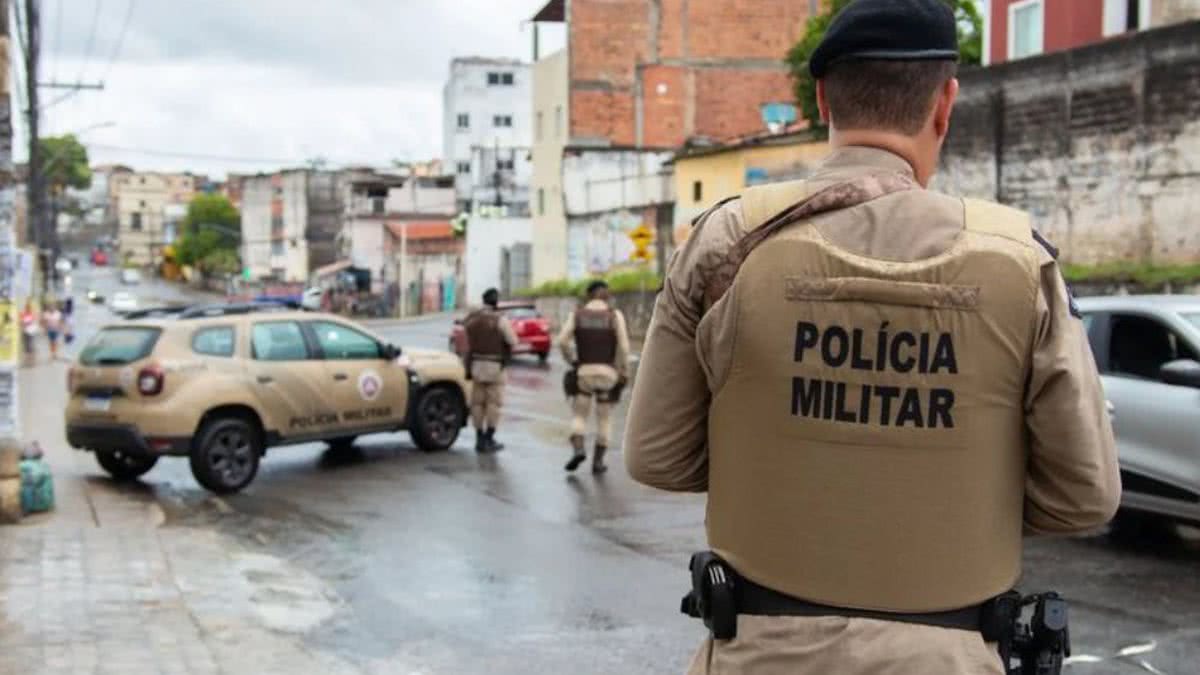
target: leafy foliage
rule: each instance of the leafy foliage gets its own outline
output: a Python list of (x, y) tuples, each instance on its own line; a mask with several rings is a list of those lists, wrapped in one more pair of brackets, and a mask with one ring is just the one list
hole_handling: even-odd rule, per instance
[(1176, 284), (1188, 284), (1200, 282), (1200, 264), (1158, 265), (1125, 261), (1113, 261), (1095, 265), (1063, 264), (1063, 275), (1068, 282), (1075, 283), (1097, 282), (1104, 283), (1127, 283), (1150, 288), (1160, 287), (1167, 283)]
[[(816, 84), (808, 71), (808, 60), (822, 40), (834, 16), (849, 4), (852, 0), (830, 0), (827, 11), (808, 18), (804, 35), (789, 51), (785, 59), (793, 81), (793, 92), (802, 116), (813, 128), (822, 126), (816, 98)], [(958, 26), (958, 34), (961, 65), (976, 65), (981, 63), (983, 21), (975, 0), (944, 0), (954, 8)]]
[(218, 230), (225, 229), (230, 237), (236, 242), (240, 226), (240, 214), (225, 195), (215, 194), (200, 194), (194, 197), (188, 206), (187, 212), (182, 223), (185, 232), (194, 232), (198, 226), (209, 224), (218, 226)]
[(53, 188), (61, 189), (65, 188), (86, 189), (91, 185), (91, 174), (87, 150), (74, 135), (68, 134), (63, 136), (39, 138), (39, 144), (43, 159), (43, 173), (47, 180), (47, 184)]
[[(602, 277), (608, 283), (610, 291), (614, 293), (634, 292), (643, 290), (656, 291), (661, 284), (661, 277), (656, 273), (648, 269), (615, 270)], [(595, 277), (590, 277), (585, 279), (576, 281), (562, 280), (553, 280), (532, 288), (522, 290), (515, 293), (518, 297), (534, 298), (539, 297), (583, 297), (587, 286)]]
[(240, 267), (238, 248), (240, 237), (240, 215), (226, 196), (217, 194), (201, 194), (192, 199), (182, 223), (182, 234), (175, 246), (176, 258), (180, 264), (197, 267), (207, 274), (234, 274)]

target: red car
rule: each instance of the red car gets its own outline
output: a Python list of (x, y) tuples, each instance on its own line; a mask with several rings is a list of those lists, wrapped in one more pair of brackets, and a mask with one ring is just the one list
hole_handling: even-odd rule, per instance
[(102, 249), (96, 248), (92, 253), (90, 259), (93, 266), (106, 266), (108, 263), (108, 256)]
[[(509, 320), (518, 339), (518, 345), (513, 349), (513, 354), (536, 354), (541, 363), (546, 363), (550, 353), (552, 342), (548, 320), (539, 313), (533, 303), (516, 301), (500, 302), (498, 309), (502, 315)], [(449, 350), (464, 358), (467, 350), (467, 339), (462, 319), (456, 319), (449, 340)]]

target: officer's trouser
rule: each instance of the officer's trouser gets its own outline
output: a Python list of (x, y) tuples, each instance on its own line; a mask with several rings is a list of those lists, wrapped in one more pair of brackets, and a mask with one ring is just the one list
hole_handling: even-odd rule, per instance
[(472, 363), (471, 417), (475, 429), (496, 428), (500, 419), (503, 396), (504, 380), (503, 369), (498, 362), (481, 360)]
[(915, 675), (938, 674), (1003, 675), (1000, 658), (994, 646), (986, 643), (978, 632), (859, 618), (831, 617), (743, 616), (738, 617), (738, 637), (729, 641), (706, 640), (693, 659), (688, 675), (712, 675), (734, 673), (741, 675)]
[(589, 373), (585, 371), (580, 373), (578, 377), (579, 392), (572, 401), (572, 435), (585, 435), (587, 430), (587, 422), (594, 405), (596, 422), (595, 444), (608, 447), (611, 433), (611, 412), (614, 404), (602, 400), (616, 384), (616, 373)]

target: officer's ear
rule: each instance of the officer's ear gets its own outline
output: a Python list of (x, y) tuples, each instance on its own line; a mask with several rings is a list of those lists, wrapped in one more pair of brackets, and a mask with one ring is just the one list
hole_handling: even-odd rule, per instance
[(829, 109), (825, 93), (824, 79), (819, 79), (816, 83), (816, 91), (817, 103), (820, 116), (821, 122), (827, 126), (830, 124), (830, 120)]
[(935, 104), (933, 122), (935, 131), (939, 139), (945, 138), (949, 129), (951, 114), (959, 92), (959, 81), (952, 77), (945, 81), (938, 92)]

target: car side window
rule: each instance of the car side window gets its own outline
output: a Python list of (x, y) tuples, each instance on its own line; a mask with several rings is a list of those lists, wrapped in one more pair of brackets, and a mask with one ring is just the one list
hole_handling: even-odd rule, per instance
[(310, 324), (315, 334), (317, 342), (327, 360), (361, 360), (382, 358), (382, 348), (379, 342), (372, 337), (343, 325), (331, 322), (315, 321)]
[(293, 361), (306, 360), (309, 356), (307, 345), (299, 323), (292, 321), (257, 322), (252, 328), (252, 355), (255, 360), (266, 361)]
[(1161, 367), (1168, 362), (1179, 359), (1196, 359), (1196, 354), (1185, 341), (1159, 320), (1137, 315), (1113, 314), (1111, 318), (1111, 329), (1108, 370), (1113, 374), (1153, 380), (1158, 380)]
[(192, 340), (192, 348), (195, 353), (208, 356), (227, 357), (233, 357), (235, 346), (235, 329), (231, 326), (219, 326), (200, 329), (194, 333)]

